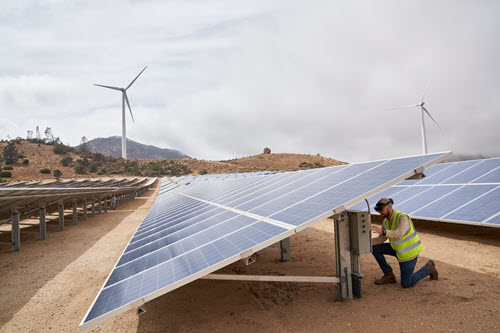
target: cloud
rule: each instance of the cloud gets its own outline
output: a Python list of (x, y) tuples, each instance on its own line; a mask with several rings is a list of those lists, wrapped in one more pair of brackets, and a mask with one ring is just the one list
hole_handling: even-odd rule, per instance
[(134, 140), (163, 147), (179, 149), (194, 157), (208, 159), (227, 159), (261, 153), (267, 145), (272, 151), (318, 154), (348, 161), (359, 161), (421, 153), (420, 114), (419, 109), (386, 110), (391, 107), (418, 103), (427, 85), (426, 105), (442, 128), (426, 119), (429, 151), (453, 150), (460, 153), (482, 153), (500, 155), (496, 125), (500, 120), (498, 105), (500, 48), (493, 33), (500, 27), (497, 2), (439, 2), (423, 1), (416, 4), (387, 1), (381, 3), (320, 1), (308, 6), (299, 1), (251, 2), (234, 6), (233, 2), (173, 1), (120, 2), (110, 1), (62, 2), (58, 1), (28, 2), (1, 9), (0, 38), (7, 52), (1, 54), (0, 106), (3, 119), (18, 136), (39, 124), (50, 128), (66, 142), (78, 143), (81, 139), (121, 134), (121, 95), (95, 86), (91, 83), (126, 86), (145, 65), (149, 67), (128, 92), (136, 123), (127, 116), (127, 134)]

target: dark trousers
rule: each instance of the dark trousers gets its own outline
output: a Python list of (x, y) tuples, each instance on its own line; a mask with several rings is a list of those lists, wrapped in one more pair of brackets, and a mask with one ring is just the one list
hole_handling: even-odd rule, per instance
[[(418, 256), (410, 261), (400, 262), (399, 263), (401, 275), (401, 284), (403, 288), (408, 288), (413, 286), (419, 281), (430, 274), (429, 269), (425, 265), (416, 272), (414, 274), (414, 271)], [(389, 243), (385, 243), (381, 244), (375, 245), (372, 248), (372, 253), (384, 274), (387, 274), (393, 271), (392, 267), (388, 264), (385, 258), (385, 255), (389, 255), (393, 256), (397, 258), (396, 252)]]

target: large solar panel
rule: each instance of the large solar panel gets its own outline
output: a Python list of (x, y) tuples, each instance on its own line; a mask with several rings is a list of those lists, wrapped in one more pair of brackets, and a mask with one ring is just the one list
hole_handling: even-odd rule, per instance
[(158, 197), (130, 241), (79, 327), (84, 329), (129, 309), (137, 307), (155, 298), (223, 267), (290, 236), (299, 231), (334, 214), (359, 201), (410, 176), (442, 159), (447, 153), (433, 154), (293, 172), (214, 175), (163, 179)]
[[(396, 208), (407, 213), (414, 218), (420, 219), (494, 227), (500, 227), (500, 158), (485, 159), (437, 164), (425, 171), (426, 178), (418, 179), (408, 179), (397, 184), (368, 199), (370, 204), (374, 204), (382, 197), (390, 197), (394, 199)], [(348, 208), (355, 210), (366, 210), (366, 205), (358, 204)]]

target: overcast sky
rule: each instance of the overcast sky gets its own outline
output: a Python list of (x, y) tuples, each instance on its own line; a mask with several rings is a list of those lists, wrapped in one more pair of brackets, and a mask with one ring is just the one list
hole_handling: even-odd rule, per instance
[(78, 145), (82, 136), (93, 138), (121, 135), (121, 92), (93, 86), (93, 83), (124, 87), (147, 65), (147, 69), (128, 91), (135, 122), (127, 115), (127, 137), (141, 143), (179, 150), (198, 159), (222, 160), (258, 154), (267, 146), (275, 153), (294, 153), (315, 154), (351, 162), (421, 154), (420, 109), (386, 110), (391, 107), (417, 104), (427, 88), (425, 102), (441, 130), (427, 116), (426, 123), (429, 152), (452, 150), (457, 153), (500, 155), (500, 42), (500, 1), (227, 1), (136, 1), (0, 0), (0, 138), (26, 137), (27, 131), (49, 127), (65, 144)]

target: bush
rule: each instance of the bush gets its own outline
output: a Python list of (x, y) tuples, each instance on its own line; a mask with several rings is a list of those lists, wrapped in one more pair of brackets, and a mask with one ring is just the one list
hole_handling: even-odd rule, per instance
[(84, 174), (86, 173), (86, 169), (84, 165), (79, 163), (80, 164), (75, 165), (74, 169), (75, 171), (75, 173), (80, 174)]
[(199, 173), (200, 175), (204, 175), (208, 174), (207, 170), (205, 168), (203, 171), (202, 169)]
[(66, 167), (71, 165), (73, 161), (73, 158), (69, 156), (67, 156), (61, 159), (61, 164)]
[(13, 167), (9, 165), (10, 166), (5, 166), (4, 165), (3, 170), (13, 170)]
[(49, 174), (51, 173), (50, 169), (46, 168), (42, 168), (44, 169), (40, 169), (40, 173), (45, 174)]
[(52, 173), (55, 178), (59, 178), (62, 174), (62, 172), (58, 169), (55, 170), (54, 169)]
[(89, 166), (89, 172), (93, 173), (97, 172), (98, 167), (96, 163), (91, 163)]
[(102, 169), (98, 171), (97, 174), (98, 175), (105, 175), (106, 174), (106, 170), (104, 169)]
[(53, 148), (54, 153), (59, 154), (63, 154), (67, 153), (71, 149), (70, 147), (63, 144), (63, 143), (55, 142)]
[(9, 171), (3, 171), (0, 173), (0, 177), (3, 178), (10, 178), (12, 175), (13, 174)]
[(29, 160), (28, 159), (24, 159), (22, 163), (24, 165), (28, 165), (29, 164)]

